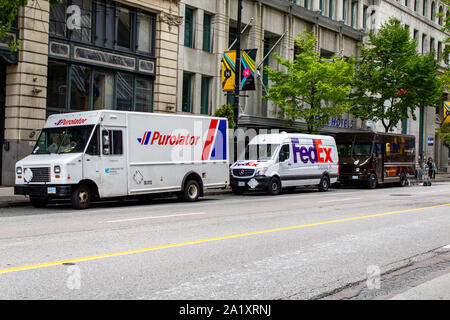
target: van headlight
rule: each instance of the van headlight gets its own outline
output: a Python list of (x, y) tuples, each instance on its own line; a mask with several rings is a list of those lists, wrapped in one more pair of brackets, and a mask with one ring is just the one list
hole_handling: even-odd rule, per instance
[(360, 168), (358, 166), (355, 170), (356, 172), (360, 172)]
[(59, 165), (55, 165), (57, 166), (54, 166), (54, 173), (57, 174), (61, 173), (61, 169)]
[(256, 175), (265, 175), (265, 172), (266, 174), (268, 168), (267, 167), (258, 169), (257, 168)]
[(22, 167), (17, 167), (16, 170), (16, 174), (21, 175), (22, 173)]

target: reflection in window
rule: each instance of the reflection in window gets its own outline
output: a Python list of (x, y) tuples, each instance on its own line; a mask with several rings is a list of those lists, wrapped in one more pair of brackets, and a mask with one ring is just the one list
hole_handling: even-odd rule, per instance
[(67, 84), (67, 68), (66, 64), (49, 61), (48, 66), (47, 91), (47, 106), (51, 108), (64, 109), (66, 108)]
[(129, 10), (121, 7), (119, 10), (118, 17), (118, 27), (117, 44), (120, 46), (126, 48), (131, 48), (131, 14)]
[(138, 35), (138, 41), (137, 45), (138, 47), (138, 51), (149, 53), (151, 53), (153, 40), (153, 34), (154, 24), (153, 26), (154, 21), (153, 17), (144, 14), (140, 14), (139, 16)]
[(136, 81), (136, 106), (135, 110), (137, 111), (150, 112), (152, 111), (152, 96), (153, 88), (152, 81), (151, 81), (147, 79), (137, 78)]
[(81, 24), (76, 28), (72, 27), (71, 29), (70, 38), (73, 40), (88, 42), (91, 42), (91, 33), (92, 27), (91, 23), (92, 19), (92, 0), (72, 0), (72, 5), (78, 6), (80, 11), (74, 11), (70, 14), (80, 14), (81, 20), (77, 23)]
[(89, 110), (89, 99), (90, 77), (90, 68), (81, 66), (73, 65), (71, 71), (71, 95), (70, 108), (76, 110)]
[(94, 72), (93, 89), (93, 110), (106, 109), (113, 109), (114, 85), (114, 77), (112, 74), (104, 73), (100, 73)]
[(52, 35), (60, 36), (62, 37), (66, 37), (66, 5), (62, 3), (58, 4), (52, 5), (50, 12), (49, 29), (49, 33)]
[(194, 14), (193, 10), (187, 7), (186, 6), (185, 13), (185, 25), (184, 44), (185, 46), (193, 48), (194, 46)]
[(117, 74), (117, 110), (132, 110), (133, 85), (133, 75), (119, 72)]

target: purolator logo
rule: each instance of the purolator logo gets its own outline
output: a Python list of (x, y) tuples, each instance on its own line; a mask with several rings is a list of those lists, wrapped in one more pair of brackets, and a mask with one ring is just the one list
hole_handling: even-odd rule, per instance
[(79, 119), (71, 119), (73, 120), (62, 119), (55, 123), (56, 126), (67, 125), (75, 125), (82, 124), (88, 120), (86, 119), (81, 118)]
[(177, 135), (167, 134), (162, 134), (158, 131), (152, 132), (147, 130), (141, 138), (137, 138), (138, 143), (142, 145), (197, 145), (199, 140), (200, 140), (200, 136), (191, 136), (188, 132), (186, 135), (179, 133)]

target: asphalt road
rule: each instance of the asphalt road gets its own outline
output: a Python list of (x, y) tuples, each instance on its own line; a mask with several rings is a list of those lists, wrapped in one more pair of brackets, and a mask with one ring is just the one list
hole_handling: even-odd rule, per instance
[(52, 205), (40, 210), (30, 207), (0, 208), (0, 299), (272, 299), (387, 299), (404, 290), (412, 283), (450, 272), (450, 254), (443, 247), (450, 244), (450, 182), (440, 182), (431, 186), (385, 187), (374, 190), (362, 188), (329, 189), (325, 194), (309, 188), (276, 196), (254, 193), (237, 196), (229, 194), (210, 195), (195, 203), (178, 202), (175, 198), (148, 201), (108, 202), (97, 203), (89, 210), (73, 210), (68, 203)]

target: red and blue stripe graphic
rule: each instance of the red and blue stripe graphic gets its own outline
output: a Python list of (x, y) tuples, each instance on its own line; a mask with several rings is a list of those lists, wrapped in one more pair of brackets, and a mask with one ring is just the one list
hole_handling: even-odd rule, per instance
[(148, 145), (149, 140), (151, 135), (151, 131), (147, 131), (143, 134), (145, 135), (141, 138), (137, 138), (138, 142), (143, 145)]
[(227, 125), (226, 120), (213, 119), (210, 124), (204, 146), (202, 154), (202, 160), (227, 160)]

